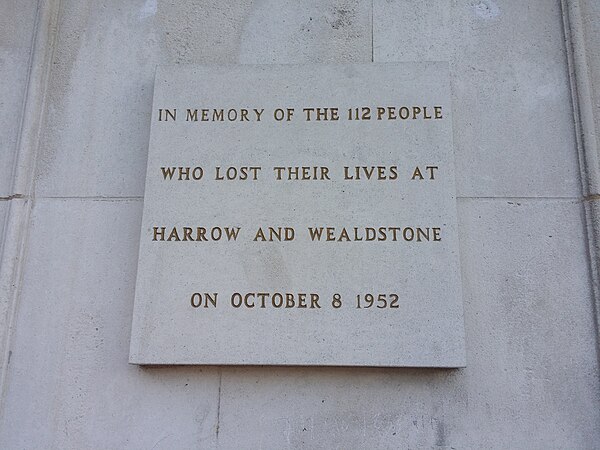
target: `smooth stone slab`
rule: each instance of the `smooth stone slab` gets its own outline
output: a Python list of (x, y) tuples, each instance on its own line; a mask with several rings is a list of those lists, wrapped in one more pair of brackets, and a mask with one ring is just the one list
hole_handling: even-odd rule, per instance
[(8, 213), (10, 205), (8, 201), (0, 201), (0, 240), (0, 244), (3, 243), (1, 240), (5, 239), (4, 238), (4, 227), (6, 219), (6, 214)]
[(0, 149), (0, 197), (11, 196), (12, 192), (13, 174), (18, 143), (29, 72), (30, 54), (35, 27), (37, 2), (24, 2), (16, 0), (4, 0), (2, 4), (2, 14), (0, 14), (0, 75), (0, 96), (2, 103), (0, 110)]
[[(461, 367), (465, 365), (464, 334), (458, 249), (448, 66), (444, 63), (308, 66), (281, 66), (161, 67), (157, 68), (130, 355), (130, 362), (141, 364), (228, 364)], [(319, 120), (305, 108), (326, 108)], [(323, 228), (321, 239), (311, 236), (311, 229)]]
[(372, 61), (372, 4), (368, 2), (329, 0), (311, 0), (300, 2), (293, 0), (266, 0), (259, 2), (253, 2), (248, 15), (244, 18), (243, 31), (239, 40), (239, 62), (243, 64), (280, 64), (362, 62)]
[(373, 22), (374, 62), (429, 60), (450, 60), (454, 118), (454, 140), (457, 176), (457, 193), (459, 197), (576, 197), (581, 195), (581, 187), (572, 113), (564, 34), (560, 3), (542, 0), (518, 1), (481, 0), (468, 2), (405, 0), (400, 1), (374, 0)]
[[(468, 361), (467, 369), (458, 371), (410, 369), (401, 370), (346, 368), (239, 368), (223, 370), (219, 444), (223, 448), (411, 448), (484, 448), (489, 449), (538, 447), (549, 448), (595, 448), (600, 436), (597, 424), (600, 419), (596, 393), (598, 383), (592, 307), (589, 301), (591, 286), (583, 269), (588, 261), (580, 203), (576, 200), (458, 199)], [(569, 314), (564, 314), (565, 299), (569, 299)]]
[[(15, 320), (11, 360), (7, 370), (7, 386), (3, 406), (5, 413), (0, 424), (0, 447), (35, 449), (52, 447), (64, 449), (189, 448), (214, 448), (214, 425), (217, 419), (217, 404), (219, 381), (217, 370), (176, 367), (144, 369), (126, 364), (128, 351), (140, 221), (142, 213), (142, 200), (88, 199), (36, 199), (32, 212), (31, 225), (19, 312)], [(97, 405), (92, 412), (89, 405)], [(147, 413), (152, 410), (160, 414)]]
[[(52, 113), (47, 115), (36, 173), (36, 196), (142, 196), (150, 125), (147, 115), (151, 108), (154, 73), (157, 64), (297, 63), (371, 60), (371, 3), (333, 0), (313, 0), (299, 4), (291, 0), (262, 2), (247, 0), (226, 3), (219, 1), (204, 2), (200, 9), (196, 0), (183, 0), (167, 3), (151, 0), (122, 3), (112, 8), (91, 0), (61, 2), (60, 38), (56, 41), (55, 59), (48, 87), (48, 108)], [(0, 152), (0, 163), (6, 155)], [(6, 112), (13, 118), (12, 108)], [(73, 171), (81, 175), (75, 180)], [(8, 82), (7, 89), (14, 89)]]

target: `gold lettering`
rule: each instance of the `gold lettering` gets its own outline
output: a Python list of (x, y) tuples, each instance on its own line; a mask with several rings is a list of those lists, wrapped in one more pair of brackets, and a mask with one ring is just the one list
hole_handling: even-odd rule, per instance
[(277, 166), (273, 168), (276, 180), (282, 180), (285, 172), (288, 181), (297, 180), (303, 181), (314, 180), (330, 180), (329, 172), (329, 168), (324, 166), (303, 166), (285, 167)]
[(190, 168), (188, 167), (180, 167), (178, 168), (179, 172), (179, 181), (183, 180), (184, 178), (182, 177), (185, 177), (185, 180), (189, 180), (190, 170)]
[(323, 227), (315, 228), (309, 227), (309, 234), (311, 238), (312, 241), (315, 241), (315, 239), (319, 241), (321, 240), (321, 238), (323, 231)]
[(426, 170), (430, 171), (429, 172), (430, 178), (432, 180), (436, 179), (434, 177), (434, 171), (438, 169), (438, 166), (426, 166)]
[(266, 238), (262, 229), (260, 226), (253, 240), (256, 241), (266, 241)]
[(196, 230), (196, 241), (202, 242), (203, 241), (208, 241), (208, 239), (206, 237), (206, 228), (202, 227), (197, 227)]
[(158, 117), (158, 121), (170, 121), (168, 120), (176, 121), (176, 114), (177, 110), (175, 109), (169, 110), (171, 109), (159, 109), (158, 112), (159, 112)]
[(168, 239), (167, 237), (167, 241), (180, 241), (179, 235), (178, 235), (176, 226), (175, 228), (174, 226), (172, 230), (170, 233)]
[(352, 236), (346, 227), (339, 228), (331, 227), (308, 227), (308, 231), (311, 241), (316, 242), (358, 242), (362, 241), (369, 242), (384, 242), (390, 240), (395, 243), (400, 239), (405, 241), (426, 242), (432, 241), (436, 242), (441, 241), (441, 228), (437, 227), (386, 227), (381, 226), (377, 227), (352, 227), (353, 232)]
[(279, 293), (274, 293), (272, 297), (272, 305), (277, 308), (280, 308), (283, 304), (283, 295)]
[(183, 241), (188, 241), (188, 240), (192, 241), (193, 240), (191, 235), (192, 233), (192, 228), (190, 227), (183, 227)]
[(343, 240), (347, 242), (350, 242), (350, 239), (347, 231), (346, 228), (343, 228), (339, 238), (338, 237), (338, 241), (342, 241)]
[(413, 173), (411, 180), (415, 180), (418, 177), (419, 180), (423, 180), (424, 178), (420, 171), (419, 167), (416, 167)]
[(311, 293), (310, 298), (311, 296), (311, 304), (310, 308), (321, 308), (318, 302), (319, 300), (319, 295), (314, 293)]
[(153, 241), (158, 241), (156, 240), (164, 241), (165, 239), (165, 227), (153, 227)]
[(167, 177), (171, 180), (175, 172), (176, 167), (171, 167), (165, 168), (167, 167), (161, 167), (161, 169), (163, 176), (166, 181)]
[(197, 122), (198, 120), (198, 110), (196, 109), (187, 109), (186, 121), (192, 121)]
[(302, 293), (299, 293), (298, 296), (298, 308), (305, 308), (307, 307), (306, 302), (306, 294)]

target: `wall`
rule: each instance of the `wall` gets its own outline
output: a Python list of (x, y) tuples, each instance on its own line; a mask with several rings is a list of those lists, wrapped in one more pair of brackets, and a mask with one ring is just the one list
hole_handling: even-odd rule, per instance
[[(597, 158), (593, 141), (598, 122), (598, 27), (600, 11), (593, 1), (507, 0), (354, 0), (258, 1), (66, 0), (26, 1), (4, 0), (0, 29), (2, 68), (0, 128), (0, 234), (3, 238), (0, 277), (3, 364), (0, 448), (589, 448), (600, 447), (600, 422), (596, 312), (597, 286), (594, 213), (599, 197), (593, 187)], [(138, 367), (127, 364), (155, 65), (169, 63), (292, 63), (445, 60), (451, 61), (458, 204), (468, 366), (461, 370), (234, 367)]]

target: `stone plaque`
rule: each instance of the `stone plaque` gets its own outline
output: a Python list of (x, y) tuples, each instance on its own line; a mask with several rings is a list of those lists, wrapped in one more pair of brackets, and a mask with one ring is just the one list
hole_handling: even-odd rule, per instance
[(464, 332), (458, 247), (449, 69), (446, 63), (279, 66), (158, 67), (156, 75), (130, 355), (131, 364), (206, 364), (456, 367), (465, 366)]

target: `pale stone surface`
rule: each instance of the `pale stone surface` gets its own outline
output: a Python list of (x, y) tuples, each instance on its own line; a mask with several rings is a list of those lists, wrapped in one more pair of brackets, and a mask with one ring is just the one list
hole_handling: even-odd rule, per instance
[[(48, 89), (46, 125), (42, 133), (42, 143), (36, 170), (37, 174), (36, 193), (42, 196), (137, 196), (142, 195), (149, 129), (148, 115), (143, 112), (150, 111), (154, 67), (160, 61), (159, 52), (164, 34), (157, 27), (153, 8), (140, 1), (106, 7), (101, 2), (61, 1), (60, 32), (57, 38)], [(72, 176), (75, 170), (77, 177)]]
[[(600, 3), (593, 0), (570, 1), (567, 3), (566, 37), (572, 51), (569, 60), (572, 77), (577, 95), (574, 103), (577, 108), (576, 121), (579, 125), (579, 139), (580, 163), (584, 200), (586, 204), (586, 213), (592, 283), (594, 287), (595, 313), (598, 333), (600, 321), (600, 44)], [(597, 333), (598, 344), (600, 345), (600, 337)]]
[(20, 127), (29, 66), (30, 51), (32, 43), (37, 6), (36, 1), (3, 0), (1, 7), (0, 20), (0, 142), (0, 197), (11, 195), (12, 175), (15, 153)]
[[(70, 200), (41, 204), (34, 210), (35, 230), (29, 241), (9, 376), (4, 392), (0, 444), (2, 448), (258, 448), (364, 448), (449, 447), (462, 448), (596, 448), (600, 442), (598, 377), (588, 275), (579, 204), (541, 199), (465, 200), (459, 211), (469, 366), (463, 371), (269, 368), (224, 369), (219, 407), (218, 369), (190, 368), (138, 369), (127, 364), (133, 289), (141, 215), (140, 202)], [(358, 5), (360, 14), (332, 40), (312, 36), (326, 31), (317, 27), (302, 35), (308, 17), (289, 2), (186, 2), (142, 0), (101, 2), (62, 0), (61, 18), (36, 187), (39, 195), (67, 196), (112, 195), (142, 196), (150, 118), (153, 68), (156, 63), (295, 62), (365, 59), (364, 25), (369, 23), (362, 2), (325, 1), (313, 6), (319, 23), (326, 23), (325, 13), (339, 5)], [(458, 161), (495, 163), (483, 174), (467, 168), (459, 185), (462, 195), (570, 196), (579, 200), (570, 113), (559, 114), (553, 101), (540, 104), (552, 107), (527, 127), (508, 127), (503, 115), (484, 130), (488, 112), (478, 103), (511, 104), (514, 87), (528, 102), (566, 72), (562, 25), (557, 1), (487, 0), (403, 1), (412, 12), (403, 13), (400, 1), (375, 4), (376, 42), (389, 50), (390, 59), (451, 59), (454, 81), (468, 81), (455, 95), (468, 100), (460, 113), (474, 119), (466, 123), (455, 122)], [(80, 241), (55, 241), (43, 228), (59, 231), (76, 216), (75, 224), (66, 226)], [(13, 1), (6, 22), (17, 24), (29, 3)], [(406, 36), (405, 30), (419, 30), (426, 37), (443, 36), (443, 40), (424, 42)], [(97, 336), (89, 310), (105, 324)], [(451, 56), (459, 54), (462, 67), (474, 62), (470, 77)], [(589, 14), (598, 2), (586, 0), (591, 25), (598, 24)], [(34, 311), (47, 300), (54, 310)], [(354, 42), (342, 53), (337, 50), (345, 40)], [(10, 123), (1, 123), (2, 136), (8, 136)], [(517, 95), (518, 110), (531, 118)], [(489, 144), (502, 137), (508, 148)], [(513, 166), (524, 154), (527, 166)], [(563, 99), (563, 85), (553, 91)], [(260, 36), (273, 30), (268, 41)]]
[[(165, 3), (154, 0), (139, 0), (106, 7), (97, 1), (65, 0), (61, 2), (62, 13), (51, 79), (49, 84), (48, 115), (37, 171), (36, 193), (45, 196), (142, 196), (150, 123), (154, 69), (157, 64), (183, 63), (219, 64), (240, 62), (251, 63), (278, 62), (283, 63), (313, 61), (370, 61), (370, 4), (356, 1), (312, 1), (299, 7), (294, 1), (272, 3), (244, 1), (231, 4), (215, 0), (199, 3), (191, 0)], [(81, 175), (72, 177), (73, 170)], [(269, 33), (267, 46), (265, 32)]]
[(7, 211), (8, 213), (9, 202), (7, 201), (0, 201), (0, 248), (2, 248), (2, 246), (4, 235), (4, 228), (6, 217)]
[[(466, 369), (455, 371), (434, 370), (346, 369), (234, 369), (223, 371), (219, 447), (224, 448), (404, 448), (595, 448), (600, 440), (596, 357), (588, 282), (580, 275), (587, 262), (579, 202), (566, 200), (540, 201), (463, 200), (459, 202), (469, 365)], [(564, 304), (569, 303), (569, 312), (565, 315)]]
[[(38, 171), (37, 193), (50, 196), (142, 195), (154, 65), (161, 63), (294, 63), (312, 61), (366, 61), (370, 59), (369, 9), (364, 2), (314, 2), (301, 12), (293, 1), (279, 8), (266, 1), (228, 6), (212, 1), (200, 8), (189, 1), (165, 4), (151, 1), (126, 3), (117, 14), (95, 2), (65, 2), (64, 9), (50, 87), (49, 116)], [(486, 2), (374, 2), (374, 57), (375, 61), (451, 60), (455, 108), (462, 114), (454, 119), (458, 169), (465, 174), (458, 182), (458, 195), (571, 196), (580, 193), (574, 145), (565, 55), (558, 2), (508, 2), (485, 9)], [(69, 175), (75, 166), (84, 175), (78, 181)], [(504, 107), (510, 108), (511, 114), (503, 117)]]
[[(139, 364), (213, 364), (342, 365), (461, 367), (465, 365), (463, 324), (457, 232), (448, 65), (444, 63), (408, 64), (375, 65), (247, 66), (162, 66), (157, 70), (142, 227), (130, 361)], [(261, 242), (256, 233), (260, 229), (269, 238), (269, 227), (287, 227), (296, 234), (289, 242)], [(234, 307), (233, 295), (261, 292), (272, 295), (262, 306), (254, 293), (248, 306)], [(335, 107), (337, 120), (320, 120), (303, 109)], [(212, 294), (216, 304), (191, 307), (192, 294)], [(334, 229), (333, 238), (310, 239), (309, 227)], [(288, 175), (283, 168), (307, 166), (308, 180)], [(221, 233), (240, 228), (235, 239), (221, 238), (211, 241), (215, 227)], [(245, 179), (238, 179), (241, 166), (258, 168)], [(365, 226), (377, 231), (377, 240), (367, 242)], [(205, 228), (209, 242), (199, 242), (197, 227)], [(178, 176), (179, 167), (192, 167), (192, 176)], [(247, 122), (240, 121), (239, 107), (247, 108)], [(417, 228), (426, 230), (427, 238), (415, 238)], [(341, 295), (342, 306), (335, 309), (335, 295)], [(346, 241), (339, 242), (342, 228), (347, 230)], [(398, 235), (394, 241), (389, 227), (397, 227)], [(420, 179), (413, 179), (416, 166), (421, 168)], [(376, 171), (369, 181), (364, 168)], [(379, 241), (382, 228), (388, 233), (385, 241)], [(214, 107), (224, 116), (213, 120)], [(288, 121), (282, 108), (294, 111)], [(280, 122), (275, 119), (278, 108), (284, 114)], [(300, 309), (300, 293), (308, 297)], [(166, 177), (166, 169), (175, 170), (175, 176)], [(288, 309), (288, 293), (295, 297)], [(318, 297), (318, 306), (313, 308), (312, 297)], [(167, 119), (166, 107), (176, 119)], [(389, 106), (396, 110), (389, 120)], [(157, 228), (166, 235), (157, 238)], [(272, 168), (282, 167), (277, 176)]]
[(295, 0), (265, 0), (254, 3), (243, 25), (243, 34), (240, 39), (239, 62), (258, 64), (289, 64), (307, 62), (367, 62), (372, 60), (371, 31), (371, 5), (368, 1), (346, 0), (329, 1), (313, 0), (299, 2)]
[[(158, 444), (156, 448), (363, 448), (432, 447), (439, 444), (461, 448), (524, 448), (534, 443), (547, 448), (591, 448), (599, 438), (598, 384), (588, 280), (581, 274), (587, 260), (583, 239), (580, 202), (564, 200), (473, 200), (459, 203), (469, 365), (465, 370), (285, 368), (173, 368), (139, 369), (127, 365), (129, 326), (141, 207), (138, 201), (39, 200), (35, 208), (25, 284), (13, 350), (0, 441), (5, 448), (146, 448)], [(218, 397), (219, 373), (222, 373), (220, 407)]]
[(580, 50), (585, 51), (591, 90), (591, 104), (594, 116), (594, 127), (596, 160), (596, 177), (591, 194), (600, 194), (600, 45), (597, 44), (600, 42), (600, 2), (593, 0), (580, 0), (583, 26), (584, 40), (584, 48)]
[(22, 255), (15, 249), (19, 241), (17, 237), (28, 228), (28, 222), (23, 219), (24, 214), (29, 208), (31, 201), (21, 198), (13, 198), (9, 200), (0, 200), (0, 332), (0, 380), (2, 380), (2, 386), (5, 386), (5, 377), (10, 358), (10, 352), (9, 341), (13, 323), (14, 313), (17, 308), (18, 288), (20, 284), (17, 278), (21, 272)]
[(566, 197), (580, 195), (579, 171), (573, 126), (571, 102), (560, 6), (560, 2), (541, 0), (523, 2), (490, 0), (464, 1), (374, 0), (374, 61), (394, 61), (437, 60), (450, 61), (453, 86), (454, 127), (457, 176), (457, 192), (459, 196), (517, 196)]
[(215, 369), (141, 369), (127, 363), (141, 208), (141, 201), (97, 200), (38, 200), (34, 208), (22, 299), (18, 315), (8, 376), (9, 389), (4, 399), (4, 412), (0, 429), (0, 447), (5, 448), (59, 448), (63, 449), (102, 448), (173, 448), (214, 447), (219, 379)]

